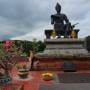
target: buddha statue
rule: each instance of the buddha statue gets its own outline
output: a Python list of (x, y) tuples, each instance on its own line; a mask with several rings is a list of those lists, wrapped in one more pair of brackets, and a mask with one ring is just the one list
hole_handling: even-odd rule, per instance
[(68, 32), (71, 25), (71, 22), (70, 24), (69, 20), (66, 15), (61, 13), (61, 5), (58, 3), (57, 3), (55, 8), (57, 13), (53, 15), (51, 15), (51, 24), (55, 25), (54, 26), (54, 29), (59, 39), (61, 36), (62, 35), (64, 35), (62, 36), (67, 37)]

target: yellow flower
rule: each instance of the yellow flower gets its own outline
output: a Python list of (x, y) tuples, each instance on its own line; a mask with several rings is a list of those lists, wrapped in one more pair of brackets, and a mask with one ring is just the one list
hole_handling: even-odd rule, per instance
[(54, 74), (50, 73), (46, 72), (48, 73), (43, 73), (42, 76), (48, 76), (52, 77), (53, 75)]
[(57, 32), (53, 31), (51, 36), (55, 39), (56, 35), (56, 33)]
[(71, 37), (74, 38), (76, 37), (76, 32), (74, 31), (71, 32)]

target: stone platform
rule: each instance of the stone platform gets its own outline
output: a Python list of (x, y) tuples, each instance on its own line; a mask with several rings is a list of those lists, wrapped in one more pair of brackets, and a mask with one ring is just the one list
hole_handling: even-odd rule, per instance
[(49, 56), (62, 58), (63, 57), (74, 57), (72, 56), (79, 57), (89, 57), (89, 54), (85, 47), (85, 39), (80, 39), (74, 38), (76, 39), (68, 38), (63, 38), (61, 39), (45, 39), (46, 48), (43, 53), (39, 53), (35, 56), (45, 57), (44, 56), (50, 57)]
[[(62, 70), (62, 67), (64, 63), (69, 62), (67, 63), (72, 63), (76, 65), (76, 69), (80, 70), (81, 69), (90, 69), (90, 54), (85, 47), (85, 40), (84, 38), (80, 39), (74, 38), (75, 39), (69, 38), (61, 38), (59, 39), (45, 39), (46, 48), (45, 49), (43, 53), (37, 53), (35, 56), (35, 60), (37, 61), (38, 59), (39, 63), (37, 65), (36, 70), (46, 70), (46, 68), (49, 70)], [(69, 65), (64, 65), (67, 66)], [(71, 64), (70, 66), (72, 66)]]
[(90, 90), (90, 83), (75, 83), (71, 84), (61, 83), (54, 83), (56, 84), (46, 85), (40, 85), (39, 90)]

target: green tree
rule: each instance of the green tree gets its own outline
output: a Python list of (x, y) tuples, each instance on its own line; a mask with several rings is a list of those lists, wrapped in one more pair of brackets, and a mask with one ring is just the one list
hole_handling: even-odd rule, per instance
[(44, 50), (46, 46), (44, 42), (40, 41), (37, 42), (38, 46), (38, 52), (44, 51)]

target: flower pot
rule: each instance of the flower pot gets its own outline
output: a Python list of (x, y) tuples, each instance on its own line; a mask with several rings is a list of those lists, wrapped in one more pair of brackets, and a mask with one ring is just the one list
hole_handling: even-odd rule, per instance
[(43, 80), (48, 81), (53, 79), (53, 75), (54, 74), (50, 73), (46, 72), (48, 73), (43, 73), (42, 76), (43, 76)]
[(23, 78), (27, 78), (28, 74), (28, 72), (19, 72), (18, 74), (20, 78), (25, 79)]
[(44, 75), (43, 80), (48, 81), (52, 80), (54, 78), (50, 76), (45, 76)]

